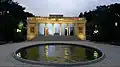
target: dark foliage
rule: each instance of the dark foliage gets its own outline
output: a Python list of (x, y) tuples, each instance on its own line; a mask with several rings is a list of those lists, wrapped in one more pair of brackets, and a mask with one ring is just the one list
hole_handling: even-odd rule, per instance
[[(84, 12), (84, 16), (86, 17), (87, 21), (87, 32), (89, 32), (89, 34), (86, 34), (91, 36), (90, 40), (101, 41), (120, 41), (120, 4), (116, 3), (115, 4), (105, 5), (95, 7), (97, 8), (93, 10), (88, 12)], [(95, 34), (93, 34), (93, 33), (96, 28), (99, 32)], [(115, 26), (115, 23), (117, 23), (117, 26)], [(97, 25), (96, 27), (94, 26)]]
[[(25, 10), (25, 7), (23, 7), (20, 5), (18, 4), (20, 3), (14, 2), (11, 0), (4, 0), (0, 2), (0, 24), (1, 22), (0, 27), (0, 31), (1, 29), (0, 34), (0, 40), (6, 41), (7, 42), (12, 41), (16, 42), (17, 41), (22, 41), (20, 40), (24, 41), (26, 37), (25, 38), (26, 34), (26, 26), (27, 20), (26, 22), (27, 18), (27, 17), (34, 16), (34, 15), (28, 12), (23, 11)], [(22, 32), (19, 32), (19, 33), (16, 31), (18, 27), (18, 25), (20, 22), (24, 24), (23, 25)]]

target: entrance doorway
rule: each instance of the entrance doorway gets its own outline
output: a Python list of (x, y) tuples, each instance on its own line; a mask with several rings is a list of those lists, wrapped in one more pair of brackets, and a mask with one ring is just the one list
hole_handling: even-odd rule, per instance
[(68, 35), (73, 36), (74, 34), (74, 27), (70, 27), (70, 34)]
[(44, 27), (44, 35), (47, 36), (48, 36), (48, 27)]
[(65, 36), (68, 36), (69, 34), (68, 35), (69, 29), (67, 28), (65, 28)]

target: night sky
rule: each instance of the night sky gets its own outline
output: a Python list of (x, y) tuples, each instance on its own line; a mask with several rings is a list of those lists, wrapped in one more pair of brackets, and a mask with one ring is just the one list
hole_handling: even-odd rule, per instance
[(95, 9), (96, 6), (101, 5), (106, 5), (116, 3), (120, 3), (120, 0), (13, 0), (17, 2), (24, 7), (26, 7), (26, 10), (24, 10), (32, 13), (37, 16), (49, 16), (49, 14), (63, 14), (65, 16), (78, 16), (80, 12), (82, 12), (90, 10)]

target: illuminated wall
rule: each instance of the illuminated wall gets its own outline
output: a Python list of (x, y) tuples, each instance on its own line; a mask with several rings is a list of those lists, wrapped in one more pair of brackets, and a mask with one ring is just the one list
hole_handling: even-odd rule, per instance
[(44, 30), (45, 24), (39, 24), (39, 35), (44, 35)]
[[(46, 24), (46, 26), (48, 29), (48, 34), (50, 35), (54, 35), (54, 33), (59, 33), (60, 35), (60, 24), (53, 24), (53, 28), (54, 28), (52, 33), (52, 24)], [(44, 35), (44, 30), (45, 24), (39, 24), (39, 35)], [(65, 35), (65, 29), (67, 26), (67, 24), (61, 24), (61, 35)], [(72, 24), (68, 24), (69, 31), (68, 29), (69, 33), (68, 31), (69, 34), (71, 30), (70, 28), (75, 26)]]
[[(44, 30), (45, 24), (46, 22), (46, 27), (48, 27), (48, 31), (46, 28), (45, 32), (46, 30), (46, 35), (54, 35), (54, 33), (59, 33), (61, 35), (65, 35), (69, 36), (69, 35), (71, 36), (74, 35), (79, 37), (79, 39), (84, 40), (86, 40), (86, 36), (85, 29), (86, 31), (85, 27), (86, 19), (84, 18), (74, 17), (70, 17), (56, 18), (52, 17), (54, 18), (48, 17), (29, 17), (27, 20), (28, 23), (27, 28), (27, 40), (31, 40), (36, 37), (40, 35), (44, 35)], [(70, 34), (70, 30), (71, 32), (74, 28), (74, 31), (73, 31), (71, 35)], [(33, 33), (29, 31), (33, 31), (31, 30), (35, 29), (33, 32)], [(68, 23), (68, 28), (66, 28), (67, 26)], [(60, 29), (60, 25), (61, 23), (61, 27)], [(55, 26), (52, 25), (53, 23), (54, 25)], [(35, 28), (30, 28), (33, 27)]]

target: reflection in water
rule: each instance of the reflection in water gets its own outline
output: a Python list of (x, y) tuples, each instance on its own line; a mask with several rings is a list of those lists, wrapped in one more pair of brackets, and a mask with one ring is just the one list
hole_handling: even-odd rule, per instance
[(21, 53), (17, 53), (17, 56), (20, 57), (21, 57)]
[(94, 51), (94, 58), (97, 58), (98, 56), (98, 55), (97, 51)]
[(54, 44), (50, 45), (52, 44), (48, 45), (50, 44), (45, 44), (47, 45), (39, 45), (35, 46), (22, 49), (18, 50), (16, 53), (17, 56), (22, 58), (24, 59), (37, 61), (52, 62), (59, 62), (63, 63), (61, 62), (65, 63), (63, 62), (72, 63), (84, 61), (87, 61), (95, 59), (100, 57), (102, 54), (101, 52), (97, 50), (92, 48), (82, 47), (83, 46), (70, 45)]

